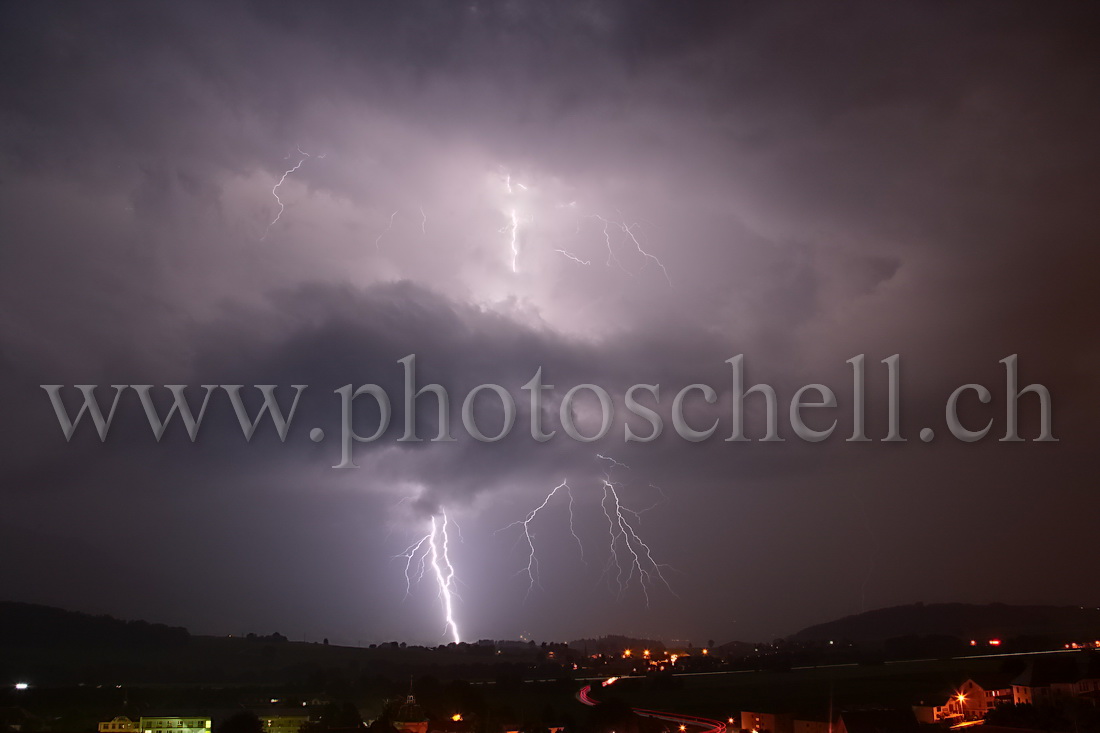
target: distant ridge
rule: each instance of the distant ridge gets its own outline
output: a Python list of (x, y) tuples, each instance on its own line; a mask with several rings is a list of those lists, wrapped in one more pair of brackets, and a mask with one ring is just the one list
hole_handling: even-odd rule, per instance
[(105, 615), (94, 615), (35, 604), (16, 602), (0, 602), (0, 647), (7, 648), (95, 647), (102, 646), (156, 647), (185, 645), (191, 636), (186, 629), (142, 621), (124, 621)]
[(1077, 640), (1094, 640), (1100, 638), (1100, 609), (1075, 606), (1047, 606), (949, 603), (931, 604), (918, 603), (874, 610), (805, 628), (789, 637), (793, 641), (815, 641), (844, 640), (856, 643), (871, 643), (904, 636), (950, 636), (967, 639), (1009, 638), (1027, 636), (1056, 637)]

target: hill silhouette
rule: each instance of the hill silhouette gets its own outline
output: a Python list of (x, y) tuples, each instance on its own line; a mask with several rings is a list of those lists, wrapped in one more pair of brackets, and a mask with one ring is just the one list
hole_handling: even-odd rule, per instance
[(182, 646), (188, 643), (190, 635), (187, 629), (142, 621), (124, 621), (105, 615), (95, 615), (69, 611), (42, 605), (17, 602), (0, 602), (0, 647), (10, 649), (43, 648), (148, 647), (160, 648)]
[(1045, 637), (1076, 641), (1100, 639), (1100, 609), (1075, 606), (1027, 606), (1023, 605), (946, 603), (936, 604), (917, 603), (875, 610), (808, 627), (788, 637), (793, 641), (815, 641), (844, 640), (856, 643), (872, 643), (905, 636), (949, 636), (965, 639), (987, 640), (992, 638)]

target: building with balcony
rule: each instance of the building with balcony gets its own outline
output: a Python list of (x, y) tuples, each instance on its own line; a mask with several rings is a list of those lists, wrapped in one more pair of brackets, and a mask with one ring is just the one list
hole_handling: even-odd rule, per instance
[(209, 733), (212, 726), (211, 718), (202, 716), (187, 716), (183, 717), (173, 716), (142, 716), (139, 721), (139, 733)]

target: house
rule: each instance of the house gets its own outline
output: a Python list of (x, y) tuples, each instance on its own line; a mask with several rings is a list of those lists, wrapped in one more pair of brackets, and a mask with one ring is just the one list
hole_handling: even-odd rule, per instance
[(956, 688), (943, 691), (944, 702), (939, 704), (922, 701), (911, 708), (918, 723), (931, 724), (947, 721), (956, 723), (983, 719), (988, 711), (1001, 704), (1010, 704), (1014, 701), (1011, 675), (994, 673), (974, 678), (969, 678)]
[(1025, 669), (1012, 681), (1013, 701), (1017, 704), (1045, 705), (1060, 697), (1071, 697), (1077, 695), (1081, 683), (1086, 683), (1086, 687), (1092, 683), (1090, 670), (1082, 671), (1076, 659), (1057, 659), (1045, 658), (1029, 661)]
[(133, 721), (129, 718), (125, 716), (116, 716), (111, 721), (98, 723), (98, 729), (99, 733), (140, 733), (140, 727), (139, 722)]
[(774, 713), (741, 711), (741, 729), (755, 733), (794, 733), (793, 715), (782, 713)]
[(969, 678), (959, 686), (942, 707), (942, 715), (935, 720), (954, 719), (961, 721), (982, 720), (988, 711), (1001, 704), (1010, 704), (1014, 702), (1012, 679), (1011, 675), (991, 674), (976, 678)]

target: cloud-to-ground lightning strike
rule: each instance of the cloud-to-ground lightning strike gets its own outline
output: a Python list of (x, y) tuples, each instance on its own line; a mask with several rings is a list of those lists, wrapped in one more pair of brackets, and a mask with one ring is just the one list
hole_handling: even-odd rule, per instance
[(583, 545), (574, 525), (574, 499), (567, 480), (563, 481), (548, 493), (540, 505), (527, 514), (524, 519), (516, 521), (496, 531), (499, 533), (516, 526), (522, 526), (523, 530), (522, 536), (525, 540), (528, 548), (528, 564), (521, 572), (525, 570), (529, 580), (528, 596), (536, 585), (539, 585), (539, 566), (530, 525), (540, 511), (546, 507), (550, 501), (563, 488), (568, 498), (570, 521), (570, 532), (580, 548), (582, 560), (584, 559), (584, 552)]
[[(435, 516), (431, 518), (431, 531), (429, 542), (431, 546), (431, 562), (439, 587), (441, 600), (443, 604), (446, 624), (452, 634), (455, 643), (459, 643), (461, 639), (453, 613), (453, 587), (455, 573), (449, 557), (447, 526), (447, 518), (445, 510), (442, 514), (442, 522), (439, 532), (442, 542), (437, 539)], [(445, 572), (440, 563), (441, 556), (446, 568)]]
[(380, 250), (380, 242), (383, 236), (392, 229), (394, 219), (399, 210), (394, 210), (389, 218), (386, 228), (381, 231), (377, 236), (375, 242), (376, 250)]
[(281, 216), (285, 209), (285, 206), (277, 191), (283, 184), (289, 175), (300, 169), (303, 164), (310, 156), (298, 147), (298, 153), (303, 156), (296, 165), (284, 172), (279, 180), (272, 188), (271, 192), (279, 207), (278, 212), (271, 222), (269, 222), (261, 238), (261, 242), (265, 239), (271, 228), (274, 225), (280, 220)]
[(436, 516), (431, 516), (429, 533), (407, 547), (405, 551), (395, 556), (405, 558), (406, 598), (414, 582), (419, 583), (426, 573), (427, 565), (431, 565), (438, 588), (438, 595), (443, 606), (445, 625), (445, 631), (450, 633), (455, 643), (459, 643), (462, 639), (454, 617), (453, 599), (457, 596), (454, 587), (456, 581), (454, 568), (449, 555), (448, 519), (445, 511), (441, 511), (441, 521), (437, 523)]
[[(600, 507), (608, 523), (608, 545), (609, 557), (601, 578), (608, 577), (609, 586), (613, 568), (620, 598), (636, 577), (641, 588), (648, 608), (650, 597), (649, 591), (655, 584), (662, 584), (671, 594), (676, 595), (663, 573), (663, 569), (670, 566), (657, 563), (650, 547), (639, 535), (638, 528), (644, 514), (668, 501), (667, 495), (657, 486), (650, 484), (660, 495), (660, 499), (646, 509), (634, 510), (623, 505), (619, 496), (619, 485), (611, 480), (610, 472), (616, 468), (629, 469), (625, 464), (609, 456), (596, 454), (597, 458), (612, 464), (601, 481), (603, 490)], [(570, 531), (581, 550), (581, 558), (585, 559), (583, 543), (575, 528), (575, 508), (573, 492), (567, 481), (563, 481), (546, 494), (540, 504), (520, 519), (500, 529), (497, 533), (519, 526), (523, 529), (520, 537), (527, 547), (527, 564), (517, 574), (525, 573), (528, 579), (527, 595), (537, 586), (541, 587), (539, 580), (539, 563), (531, 527), (533, 521), (546, 508), (557, 493), (564, 492), (568, 497)]]
[[(603, 479), (604, 494), (600, 504), (609, 523), (609, 535), (610, 557), (604, 573), (609, 573), (613, 566), (616, 570), (616, 580), (620, 595), (626, 590), (634, 576), (638, 575), (639, 583), (648, 607), (650, 599), (649, 588), (659, 581), (671, 594), (676, 595), (662, 572), (662, 566), (653, 559), (651, 548), (639, 536), (635, 528), (625, 517), (624, 513), (633, 514), (637, 522), (641, 513), (626, 508), (621, 503), (615, 483), (611, 481), (609, 475)], [(618, 549), (621, 544), (630, 556), (630, 560), (625, 566)]]

